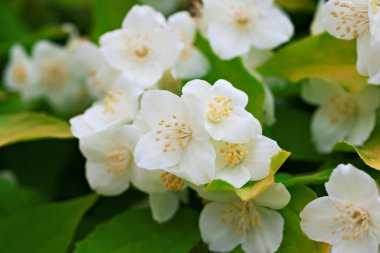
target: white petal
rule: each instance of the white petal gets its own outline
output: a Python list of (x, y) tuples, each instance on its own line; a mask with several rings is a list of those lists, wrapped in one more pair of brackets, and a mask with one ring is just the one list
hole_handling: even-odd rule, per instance
[(160, 175), (165, 171), (159, 170), (147, 170), (137, 167), (132, 171), (131, 176), (131, 181), (133, 185), (141, 191), (145, 192), (146, 193), (154, 193), (161, 192), (165, 191), (162, 180), (160, 179)]
[(162, 28), (166, 24), (165, 17), (159, 12), (155, 11), (152, 7), (146, 5), (142, 6), (136, 5), (129, 11), (122, 24), (123, 29), (144, 33), (144, 32), (149, 33)]
[(121, 146), (127, 147), (129, 150), (133, 151), (137, 143), (141, 137), (142, 137), (143, 133), (137, 126), (131, 125), (123, 125), (117, 129), (116, 133), (113, 137), (113, 141)]
[(121, 177), (117, 177), (111, 173), (106, 172), (106, 165), (101, 163), (93, 163), (88, 161), (86, 164), (86, 176), (87, 180), (90, 185), (91, 189), (102, 195), (107, 196), (113, 196), (118, 195), (122, 193), (129, 188), (129, 176), (127, 173)]
[(249, 52), (251, 46), (250, 41), (249, 35), (234, 29), (233, 25), (220, 23), (211, 24), (208, 29), (208, 36), (211, 46), (213, 50), (220, 58), (224, 60), (228, 60), (238, 56), (241, 56)]
[(109, 137), (115, 134), (115, 129), (108, 129), (100, 132), (96, 132), (80, 137), (80, 149), (83, 154), (89, 161), (97, 163), (101, 163), (105, 161), (104, 151), (116, 149), (118, 145)]
[(256, 204), (274, 209), (281, 209), (285, 207), (289, 202), (291, 197), (290, 194), (283, 184), (279, 183), (274, 183), (276, 184), (273, 184), (253, 200)]
[(353, 94), (353, 96), (356, 100), (359, 105), (360, 109), (364, 111), (373, 111), (378, 109), (380, 105), (380, 91), (377, 87), (369, 86), (368, 86), (364, 88), (364, 89), (357, 93)]
[(205, 126), (210, 135), (216, 140), (221, 140), (233, 143), (246, 143), (254, 136), (261, 134), (262, 130), (259, 121), (255, 118), (248, 112), (241, 108), (234, 108), (234, 109), (229, 116), (218, 123), (212, 123), (207, 121)]
[(248, 98), (247, 94), (242, 91), (237, 89), (229, 82), (225, 80), (221, 79), (217, 81), (216, 81), (214, 85), (212, 86), (211, 91), (214, 96), (223, 96), (227, 98), (231, 98), (232, 99), (231, 104), (233, 107), (237, 106), (245, 108), (248, 103)]
[(350, 203), (361, 206), (363, 208), (370, 203), (374, 201), (377, 201), (377, 197), (379, 193), (375, 181), (369, 175), (362, 171), (356, 168), (350, 164), (345, 165), (341, 164), (334, 170), (330, 177), (329, 181), (325, 184), (326, 190), (330, 197), (335, 198), (341, 201)]
[(368, 76), (370, 71), (369, 68), (371, 58), (370, 41), (370, 35), (371, 37), (369, 30), (366, 30), (358, 37), (357, 42), (357, 69), (360, 74), (366, 76)]
[(336, 110), (333, 106), (327, 104), (318, 109), (312, 119), (311, 127), (312, 137), (315, 144), (318, 150), (323, 153), (329, 153), (337, 142), (345, 140), (345, 138), (351, 130), (353, 122), (351, 117), (345, 117), (345, 115), (340, 115), (340, 117), (334, 117)]
[(251, 178), (250, 172), (244, 167), (242, 166), (237, 166), (233, 167), (227, 167), (217, 171), (216, 176), (217, 179), (220, 179), (230, 184), (236, 188), (240, 188), (250, 180)]
[(139, 141), (136, 147), (134, 152), (136, 163), (139, 167), (150, 170), (165, 169), (176, 165), (180, 161), (182, 154), (182, 150), (177, 149), (173, 150), (171, 149), (164, 153), (164, 148), (165, 142), (161, 141), (157, 141), (157, 135), (155, 130), (152, 130), (144, 135)]
[(209, 72), (210, 68), (210, 64), (208, 60), (203, 53), (199, 50), (195, 48), (190, 48), (192, 49), (188, 49), (188, 55), (182, 56), (181, 57), (174, 67), (173, 71), (174, 75), (175, 76), (181, 79), (190, 79), (202, 77), (206, 75)]
[(327, 102), (329, 98), (333, 95), (342, 93), (344, 91), (343, 90), (340, 86), (332, 84), (324, 80), (320, 79), (316, 79), (312, 78), (314, 79), (309, 79), (302, 87), (302, 98), (309, 103), (313, 104), (314, 105), (322, 105)]
[(331, 201), (329, 197), (321, 197), (309, 203), (300, 214), (301, 220), (301, 227), (303, 232), (312, 240), (323, 242), (331, 244), (335, 244), (341, 241), (341, 235), (338, 233), (332, 233), (340, 228), (341, 224), (333, 221), (333, 215), (339, 214), (339, 210), (336, 209), (335, 204)]
[(255, 26), (252, 32), (251, 37), (251, 44), (255, 47), (259, 49), (272, 49), (286, 42), (290, 39), (294, 32), (294, 28), (290, 20), (284, 12), (277, 8), (273, 7), (265, 13), (265, 14), (255, 21)]
[(378, 253), (379, 249), (378, 241), (375, 238), (371, 237), (366, 237), (365, 239), (361, 240), (356, 240), (344, 241), (332, 247), (331, 253), (356, 253), (360, 252), (371, 253)]
[(242, 249), (247, 253), (272, 253), (276, 252), (282, 242), (284, 226), (284, 221), (281, 215), (275, 211), (269, 210), (262, 208), (257, 208), (257, 211), (260, 217), (261, 226), (256, 226), (251, 229), (245, 241), (242, 245)]
[(228, 252), (232, 250), (241, 243), (243, 239), (237, 235), (235, 227), (221, 222), (222, 212), (228, 208), (228, 204), (224, 204), (213, 202), (206, 205), (202, 211), (200, 217), (199, 223), (201, 235), (204, 242), (209, 245), (209, 250), (216, 252)]
[(169, 17), (168, 22), (169, 26), (178, 31), (182, 34), (181, 35), (189, 39), (193, 40), (196, 34), (196, 25), (194, 21), (190, 15), (189, 12), (185, 11), (181, 11), (174, 14)]
[(183, 112), (184, 108), (183, 109), (184, 105), (180, 98), (172, 93), (167, 91), (157, 90), (152, 91), (146, 91), (143, 95), (141, 102), (141, 109), (140, 113), (146, 121), (149, 126), (153, 128), (157, 128), (160, 121), (164, 119), (165, 120), (172, 119), (173, 114), (180, 119), (184, 118)]
[(347, 141), (351, 144), (353, 145), (360, 146), (364, 144), (364, 143), (369, 137), (371, 133), (375, 127), (376, 121), (376, 115), (374, 111), (360, 111), (359, 109), (354, 125), (353, 125), (350, 133), (349, 133)]
[(215, 178), (215, 161), (216, 155), (212, 145), (207, 139), (197, 139), (193, 138), (186, 147), (183, 153), (181, 160), (179, 164), (179, 172), (178, 176), (194, 184), (199, 185), (208, 183)]
[(150, 206), (154, 220), (155, 220), (160, 223), (163, 223), (169, 220), (174, 216), (177, 211), (179, 207), (179, 197), (177, 193), (166, 191), (167, 192), (153, 193), (149, 194), (149, 200)]
[(79, 115), (75, 117), (71, 119), (70, 118), (71, 131), (73, 135), (77, 138), (81, 138), (81, 137), (91, 133), (95, 130), (87, 124), (83, 118), (83, 115)]
[(251, 175), (251, 179), (255, 181), (260, 180), (270, 175), (270, 166), (272, 157), (278, 153), (281, 150), (276, 141), (261, 135), (256, 138), (258, 139), (252, 141), (249, 145), (248, 152), (247, 156), (243, 162), (246, 167), (250, 170)]

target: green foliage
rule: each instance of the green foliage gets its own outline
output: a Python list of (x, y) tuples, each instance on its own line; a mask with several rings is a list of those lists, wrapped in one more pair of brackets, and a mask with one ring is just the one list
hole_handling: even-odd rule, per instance
[(150, 211), (146, 209), (132, 209), (118, 216), (111, 220), (100, 225), (83, 241), (78, 244), (75, 253), (96, 253), (111, 252), (116, 253), (139, 252), (172, 253), (186, 253), (199, 242), (200, 238), (198, 230), (198, 214), (194, 211), (182, 208), (176, 216), (170, 221), (161, 225), (152, 220)]
[(74, 235), (76, 228), (85, 212), (93, 205), (97, 198), (95, 195), (88, 196), (69, 201), (43, 205), (20, 212), (0, 221), (0, 235), (1, 239), (0, 248), (0, 252), (5, 253), (23, 253), (27, 252), (42, 253), (65, 253), (67, 250)]
[(72, 137), (69, 125), (65, 122), (59, 119), (44, 114), (38, 113), (22, 113), (18, 114), (6, 114), (0, 115), (0, 146), (2, 146), (21, 141), (49, 138), (70, 138)]

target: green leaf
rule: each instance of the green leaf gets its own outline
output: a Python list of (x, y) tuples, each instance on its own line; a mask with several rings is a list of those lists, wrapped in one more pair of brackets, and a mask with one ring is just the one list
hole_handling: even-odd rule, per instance
[(93, 11), (93, 15), (94, 19), (93, 21), (92, 36), (94, 40), (98, 40), (101, 35), (107, 32), (120, 28), (123, 20), (126, 15), (133, 5), (140, 3), (136, 0), (127, 0), (123, 1), (117, 0), (106, 0), (108, 1), (100, 0), (92, 0)]
[(24, 210), (25, 209), (42, 203), (45, 201), (45, 197), (41, 193), (31, 189), (19, 186), (16, 183), (6, 179), (0, 178), (0, 216), (8, 216), (13, 214), (18, 211)]
[(276, 3), (287, 11), (294, 13), (307, 13), (314, 12), (316, 8), (316, 2), (312, 0), (276, 0)]
[(276, 140), (281, 147), (292, 153), (292, 159), (310, 161), (319, 161), (325, 159), (325, 156), (320, 154), (316, 151), (315, 147), (311, 140), (311, 132), (310, 127), (312, 114), (307, 110), (303, 109), (304, 106), (299, 101), (287, 100), (280, 100), (276, 105), (276, 122), (273, 126), (269, 128), (269, 137)]
[(290, 204), (286, 207), (280, 211), (285, 221), (284, 234), (283, 240), (279, 249), (276, 253), (302, 253), (306, 252), (311, 253), (329, 253), (329, 247), (324, 244), (312, 241), (306, 237), (303, 233), (300, 226), (300, 220), (299, 213), (303, 210), (306, 205), (317, 197), (315, 193), (309, 188), (303, 185), (299, 185), (289, 189), (291, 196)]
[(359, 75), (356, 69), (356, 48), (355, 41), (347, 41), (337, 39), (328, 34), (323, 34), (318, 36), (310, 37), (288, 45), (281, 49), (268, 61), (258, 68), (258, 71), (265, 76), (275, 76), (295, 82), (305, 78), (320, 78), (345, 87), (350, 90), (357, 91), (367, 85), (367, 78)]
[(69, 125), (65, 122), (59, 119), (40, 113), (21, 113), (19, 114), (8, 114), (0, 115), (0, 146), (2, 146), (21, 141), (50, 138), (58, 138), (63, 139), (72, 137), (71, 132)]
[(42, 253), (65, 253), (69, 246), (76, 230), (77, 226), (85, 212), (95, 203), (98, 196), (94, 195), (84, 197), (59, 203), (49, 204), (40, 206), (21, 212), (1, 221), (0, 222), (0, 236), (1, 240), (0, 247), (0, 252), (5, 253), (23, 253), (27, 252)]
[(182, 208), (176, 216), (168, 222), (161, 225), (152, 220), (150, 210), (146, 209), (132, 209), (97, 227), (86, 239), (78, 244), (75, 253), (100, 253), (109, 252), (116, 253), (139, 252), (172, 253), (186, 253), (199, 242), (200, 236), (198, 226), (198, 214), (194, 211)]
[(301, 175), (297, 176), (288, 174), (282, 175), (282, 173), (277, 174), (276, 177), (276, 182), (279, 182), (283, 184), (287, 187), (291, 187), (296, 185), (303, 184), (307, 185), (310, 184), (322, 184), (328, 180), (333, 170), (332, 169), (328, 169), (308, 175)]
[(249, 98), (249, 101), (247, 106), (247, 110), (253, 114), (257, 118), (261, 121), (263, 117), (263, 109), (265, 98), (265, 92), (263, 84), (260, 81), (250, 74), (248, 70), (244, 67), (242, 62), (240, 58), (236, 58), (232, 60), (227, 61), (223, 61), (216, 56), (212, 51), (207, 41), (200, 36), (199, 35), (196, 42), (196, 46), (202, 50), (202, 51), (207, 57), (211, 64), (211, 69), (206, 77), (202, 78), (212, 84), (214, 84), (217, 80), (224, 79), (232, 83), (236, 88), (241, 90), (248, 94)]

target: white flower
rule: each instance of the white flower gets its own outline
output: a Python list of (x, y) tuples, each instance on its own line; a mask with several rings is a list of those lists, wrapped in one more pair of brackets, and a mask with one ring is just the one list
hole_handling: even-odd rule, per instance
[(75, 55), (79, 60), (80, 58), (82, 62), (86, 67), (86, 73), (84, 73), (86, 81), (87, 88), (89, 93), (95, 98), (102, 98), (106, 95), (108, 91), (112, 89), (112, 85), (115, 81), (120, 75), (120, 72), (115, 69), (108, 64), (105, 60), (98, 47), (93, 43), (89, 41), (81, 39), (76, 39), (75, 51)]
[(283, 237), (284, 221), (282, 217), (278, 212), (265, 208), (280, 209), (287, 205), (290, 199), (290, 194), (282, 184), (274, 184), (253, 200), (247, 202), (243, 202), (237, 199), (232, 202), (223, 203), (217, 202), (211, 202), (205, 206), (201, 214), (199, 223), (201, 234), (203, 241), (209, 245), (209, 250), (216, 252), (228, 252), (241, 245), (245, 253), (274, 253), (279, 247)]
[(322, 21), (324, 15), (323, 11), (323, 7), (326, 1), (324, 0), (319, 0), (316, 12), (315, 13), (313, 21), (310, 28), (311, 35), (317, 35), (322, 33), (325, 32), (325, 28), (324, 27)]
[(192, 118), (181, 98), (167, 91), (148, 91), (143, 94), (140, 113), (151, 130), (142, 137), (136, 147), (135, 154), (137, 165), (142, 168), (150, 170), (162, 169), (183, 179), (198, 185), (208, 183), (214, 178), (215, 172), (215, 153), (212, 145), (208, 139), (208, 135), (203, 130), (199, 124)]
[(301, 227), (303, 231), (310, 239), (331, 244), (333, 253), (356, 253), (360, 252), (371, 253), (377, 253), (379, 248), (380, 238), (380, 210), (379, 193), (375, 181), (368, 175), (364, 172), (357, 169), (353, 166), (349, 164), (347, 165), (339, 165), (333, 172), (329, 180), (325, 185), (328, 196), (319, 198), (309, 203), (300, 214), (301, 220)]
[(166, 222), (172, 218), (178, 210), (180, 205), (181, 200), (187, 192), (185, 182), (180, 178), (167, 172), (160, 170), (147, 170), (139, 168), (133, 171), (131, 181), (134, 186), (141, 191), (149, 194), (149, 203), (154, 220), (160, 223)]
[(135, 126), (131, 125), (127, 125), (117, 128), (111, 128), (98, 132), (84, 136), (80, 140), (80, 148), (87, 160), (86, 163), (86, 177), (88, 182), (93, 190), (102, 195), (109, 196), (117, 195), (125, 191), (129, 187), (131, 174), (133, 170), (137, 169), (133, 157), (133, 151), (138, 140), (142, 134), (141, 130)]
[(216, 161), (216, 179), (220, 179), (232, 185), (236, 188), (241, 188), (246, 183), (251, 180), (253, 181), (257, 181), (269, 176), (270, 170), (271, 158), (281, 150), (276, 142), (264, 136), (259, 135), (259, 136), (252, 137), (250, 141), (246, 143), (238, 143), (218, 142), (214, 144), (217, 156)]
[(204, 54), (198, 49), (194, 47), (194, 42), (196, 35), (196, 26), (195, 22), (187, 11), (183, 11), (175, 14), (169, 17), (168, 21), (168, 25), (174, 30), (179, 31), (184, 46), (179, 59), (172, 71), (174, 76), (183, 79), (189, 79), (198, 78), (203, 76), (207, 74), (210, 68), (210, 64)]
[(221, 140), (234, 143), (240, 143), (247, 142), (251, 137), (261, 133), (261, 124), (251, 114), (244, 109), (248, 102), (248, 96), (243, 92), (235, 88), (228, 82), (224, 80), (219, 80), (212, 86), (205, 81), (199, 80), (195, 80), (187, 83), (183, 89), (183, 98), (189, 109), (193, 115), (212, 137), (216, 140)]
[(357, 67), (360, 74), (370, 77), (369, 83), (376, 84), (380, 84), (380, 58), (377, 56), (380, 52), (380, 4), (375, 0), (329, 0), (322, 9), (323, 17), (322, 21), (327, 31), (334, 36), (338, 38), (348, 40), (358, 38), (357, 43), (357, 50), (358, 56)]
[(229, 59), (246, 54), (253, 47), (260, 49), (272, 49), (289, 40), (293, 33), (294, 29), (288, 17), (278, 8), (274, 6), (273, 1), (269, 0), (204, 0), (204, 21), (206, 29), (206, 34), (211, 44), (213, 51), (223, 59)]
[(182, 47), (180, 36), (176, 31), (174, 31), (167, 26), (164, 16), (148, 6), (134, 6), (123, 21), (122, 28), (105, 34), (100, 38), (101, 50), (107, 62), (115, 68), (121, 71), (131, 79), (135, 81), (144, 88), (152, 86), (160, 79), (165, 71), (173, 67), (179, 57)]
[(33, 61), (39, 74), (39, 79), (38, 81), (43, 93), (56, 111), (63, 114), (69, 114), (77, 110), (82, 106), (86, 104), (88, 100), (84, 84), (84, 75), (86, 67), (76, 62), (75, 59), (69, 51), (64, 48), (47, 41), (40, 41), (33, 47)]
[(115, 81), (113, 89), (109, 90), (103, 101), (95, 103), (93, 106), (86, 110), (84, 114), (75, 117), (70, 120), (73, 135), (79, 138), (85, 135), (111, 127), (128, 123), (133, 120), (138, 110), (138, 99), (142, 92), (140, 88), (134, 86), (128, 83), (128, 81), (122, 76)]
[(312, 136), (318, 150), (325, 153), (330, 152), (335, 144), (340, 141), (347, 141), (351, 144), (360, 146), (367, 140), (375, 126), (376, 112), (380, 105), (380, 91), (374, 87), (368, 86), (359, 92), (355, 93), (349, 93), (343, 90), (340, 86), (328, 83), (321, 80), (313, 79), (303, 87), (302, 96), (304, 100), (312, 104), (320, 106), (313, 117), (311, 126)]
[(7, 88), (14, 91), (19, 91), (23, 98), (27, 99), (32, 98), (39, 95), (38, 80), (38, 73), (33, 63), (25, 51), (21, 46), (16, 44), (11, 48), (10, 55), (10, 60), (6, 68), (4, 76), (5, 78), (4, 82)]

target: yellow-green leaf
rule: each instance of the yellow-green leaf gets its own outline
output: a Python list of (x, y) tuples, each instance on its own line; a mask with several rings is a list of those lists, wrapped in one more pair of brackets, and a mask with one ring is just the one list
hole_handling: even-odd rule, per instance
[(8, 114), (0, 115), (0, 146), (2, 146), (17, 142), (30, 140), (50, 138), (72, 138), (70, 127), (67, 122), (61, 120), (41, 113), (21, 113), (19, 114)]
[(367, 81), (365, 77), (359, 75), (356, 68), (356, 48), (355, 41), (347, 41), (337, 39), (328, 34), (321, 35), (307, 38), (291, 44), (278, 51), (273, 58), (272, 58), (258, 69), (260, 73), (266, 76), (273, 76), (282, 78), (294, 82), (307, 78), (320, 78), (342, 86), (352, 91), (358, 91), (366, 85)]

